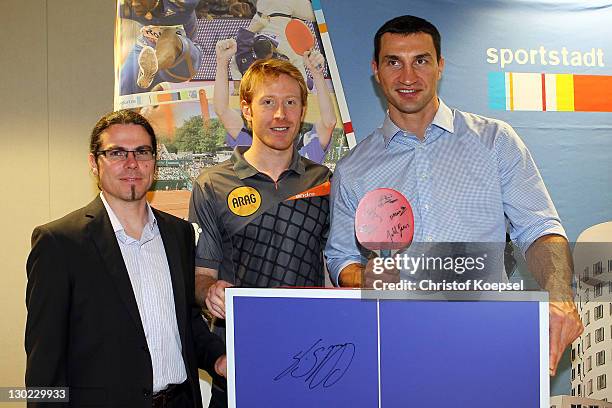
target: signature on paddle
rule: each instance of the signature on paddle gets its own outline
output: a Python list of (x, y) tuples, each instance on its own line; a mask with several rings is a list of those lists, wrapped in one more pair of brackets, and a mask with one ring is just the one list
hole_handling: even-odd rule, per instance
[[(379, 215), (378, 210), (387, 206), (393, 204), (397, 202), (396, 198), (389, 194), (384, 194), (386, 195), (380, 196), (374, 205), (365, 208), (365, 212), (369, 218), (373, 221), (383, 222), (383, 218)], [(394, 217), (402, 215), (405, 211), (405, 207), (402, 207), (401, 209), (388, 216), (392, 220)]]
[[(400, 224), (393, 225), (390, 230), (387, 230), (387, 238), (389, 242), (395, 242), (401, 240), (403, 237), (405, 229), (406, 231), (409, 227), (409, 224), (404, 224), (398, 223)], [(398, 238), (399, 235), (399, 240)]]
[(291, 364), (272, 379), (278, 381), (285, 377), (296, 379), (304, 382), (311, 391), (317, 388), (329, 388), (338, 382), (347, 372), (353, 360), (356, 351), (356, 347), (354, 343), (347, 342), (347, 343), (325, 346), (323, 339), (318, 339), (306, 350), (299, 351), (293, 355)]

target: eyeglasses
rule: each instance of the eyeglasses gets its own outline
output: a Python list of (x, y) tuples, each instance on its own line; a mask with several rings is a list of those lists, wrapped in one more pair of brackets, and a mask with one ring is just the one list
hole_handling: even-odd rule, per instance
[(133, 153), (135, 160), (140, 161), (149, 161), (153, 159), (155, 155), (151, 148), (142, 148), (131, 150), (120, 149), (114, 148), (116, 149), (110, 149), (99, 151), (98, 150), (97, 155), (102, 155), (106, 157), (109, 161), (114, 162), (118, 162), (127, 160), (129, 153)]

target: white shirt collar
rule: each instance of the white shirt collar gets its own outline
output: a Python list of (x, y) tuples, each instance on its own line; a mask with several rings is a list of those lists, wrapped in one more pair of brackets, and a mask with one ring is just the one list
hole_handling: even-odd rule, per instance
[[(124, 228), (116, 215), (108, 203), (104, 196), (103, 192), (100, 192), (100, 197), (102, 201), (110, 219), (113, 230), (116, 233), (123, 231), (124, 233)], [(157, 224), (157, 222), (149, 204), (147, 201), (146, 206), (148, 214), (148, 222), (145, 228), (149, 227), (152, 232)]]

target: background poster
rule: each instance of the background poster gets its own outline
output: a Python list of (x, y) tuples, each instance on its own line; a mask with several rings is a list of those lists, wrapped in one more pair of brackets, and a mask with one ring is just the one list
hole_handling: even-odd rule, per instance
[[(255, 59), (256, 43), (267, 42), (275, 57), (287, 59), (299, 69), (307, 80), (309, 87), (308, 109), (303, 129), (296, 143), (299, 147), (309, 144), (308, 133), (320, 117), (317, 89), (299, 54), (294, 50), (295, 44), (288, 41), (288, 34), (313, 40), (312, 50), (323, 51), (311, 4), (308, 0), (283, 1), (269, 0), (118, 0), (115, 40), (115, 109), (136, 108), (151, 121), (159, 139), (158, 168), (154, 190), (150, 198), (156, 207), (182, 217), (186, 217), (191, 186), (203, 168), (222, 162), (231, 156), (233, 143), (215, 112), (213, 104), (214, 86), (217, 64), (215, 48), (218, 41), (233, 38), (238, 42), (238, 51), (228, 66), (229, 108), (239, 111), (238, 89), (242, 71)], [(347, 149), (331, 81), (327, 78), (325, 93), (330, 91), (337, 120), (323, 164), (333, 169), (337, 161)], [(296, 26), (306, 28), (306, 32), (292, 33), (291, 28)], [(324, 74), (328, 78), (328, 70), (324, 66)]]
[[(370, 67), (375, 32), (384, 22), (398, 15), (411, 14), (425, 18), (438, 27), (442, 36), (442, 54), (447, 62), (438, 92), (448, 106), (504, 120), (513, 126), (532, 153), (563, 222), (570, 241), (575, 241), (581, 232), (592, 225), (612, 220), (612, 72), (612, 5), (611, 1), (481, 0), (462, 2), (449, 0), (373, 1), (321, 0), (314, 2), (319, 23), (325, 23), (338, 70), (334, 78), (336, 89), (343, 89), (343, 95), (338, 94), (340, 107), (346, 102), (349, 111), (343, 113), (344, 128), (354, 129), (356, 140), (361, 140), (382, 123), (386, 107), (384, 98), (379, 94)], [(569, 394), (569, 365), (566, 361), (564, 370), (551, 383), (551, 394)]]

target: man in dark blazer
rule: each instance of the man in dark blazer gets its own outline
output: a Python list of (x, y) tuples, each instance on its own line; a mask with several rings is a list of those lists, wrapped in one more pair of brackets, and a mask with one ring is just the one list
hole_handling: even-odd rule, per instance
[[(27, 364), (25, 383), (27, 387), (69, 387), (69, 402), (63, 406), (146, 407), (201, 407), (198, 367), (225, 377), (226, 364), (224, 343), (209, 331), (194, 300), (194, 231), (189, 223), (149, 207), (145, 196), (153, 181), (155, 166), (156, 138), (152, 128), (145, 118), (131, 111), (118, 111), (105, 116), (94, 126), (90, 146), (89, 162), (102, 193), (88, 205), (54, 222), (35, 228), (32, 238), (32, 249), (27, 262), (28, 283), (26, 292), (27, 318), (25, 337)], [(41, 406), (31, 401), (28, 406)]]

